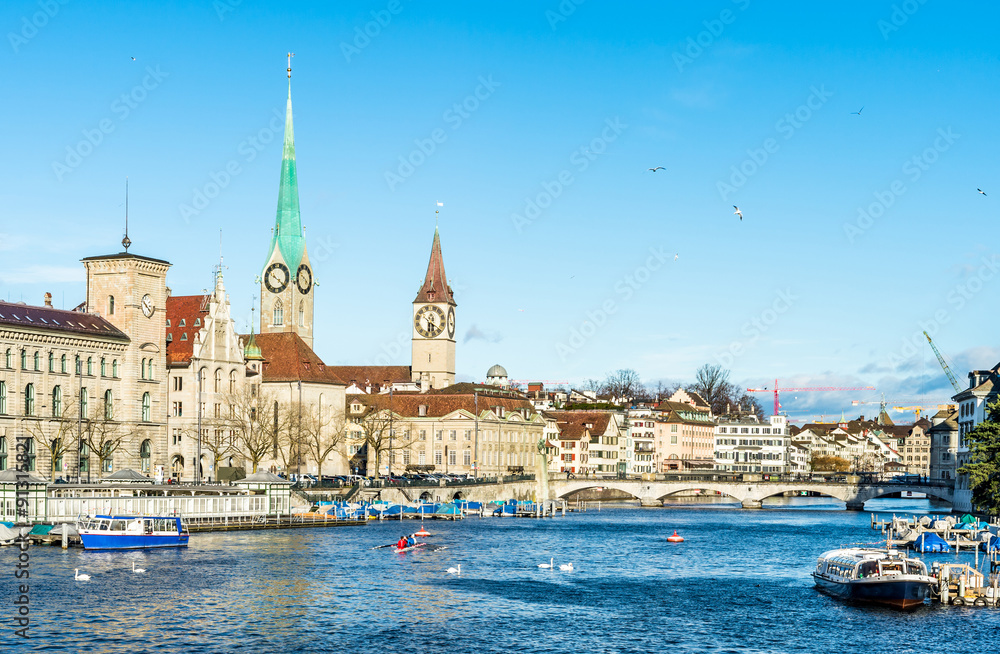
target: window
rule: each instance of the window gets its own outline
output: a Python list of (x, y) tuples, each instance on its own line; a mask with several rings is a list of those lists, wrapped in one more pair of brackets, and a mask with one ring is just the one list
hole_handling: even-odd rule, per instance
[(6, 438), (0, 436), (0, 471), (7, 469), (7, 445)]
[(141, 443), (140, 450), (141, 472), (148, 474), (150, 471), (151, 442), (148, 438)]
[(185, 332), (181, 334), (181, 341), (185, 341), (188, 340), (187, 333)]
[(186, 326), (186, 321), (183, 317), (179, 322), (179, 326), (182, 327)]
[(150, 394), (147, 392), (143, 394), (141, 402), (141, 422), (151, 422), (151, 401)]
[(35, 453), (35, 445), (34, 438), (29, 438), (27, 441), (27, 450), (26, 454), (27, 458), (27, 468), (29, 472), (36, 470), (35, 463), (36, 458)]
[(113, 397), (112, 390), (109, 389), (105, 391), (104, 398), (104, 417), (107, 422), (113, 420)]
[(142, 359), (141, 364), (141, 379), (146, 379), (146, 359)]
[(173, 391), (181, 391), (183, 388), (183, 377), (173, 377)]
[(298, 312), (298, 316), (299, 326), (304, 326), (304, 301), (300, 301)]
[(27, 354), (26, 350), (22, 348), (20, 352), (21, 364), (21, 369), (26, 371), (27, 367)]
[(118, 378), (119, 376), (118, 363), (117, 359), (113, 359), (115, 360), (112, 360), (112, 377), (114, 378)]
[(101, 357), (100, 362), (100, 371), (101, 377), (106, 377), (107, 375), (106, 359), (103, 357)]
[(455, 450), (449, 450), (448, 455), (448, 457), (449, 465), (452, 466), (456, 465), (456, 454)]
[(33, 358), (33, 367), (35, 371), (41, 371), (40, 360), (40, 351), (35, 351)]
[(176, 445), (181, 443), (182, 439), (182, 430), (176, 428), (172, 430), (172, 444)]
[(469, 442), (472, 438), (472, 430), (471, 430), (466, 429), (464, 435), (464, 440)]
[(82, 416), (86, 417), (88, 414), (88, 400), (89, 398), (88, 389), (82, 388), (80, 392), (80, 412)]
[(114, 315), (115, 311), (115, 301), (114, 296), (108, 296), (108, 315)]
[(441, 465), (442, 463), (442, 451), (440, 450), (435, 450), (434, 455), (435, 465)]
[(182, 402), (173, 402), (172, 407), (172, 413), (173, 417), (182, 417), (183, 411)]
[(471, 450), (464, 450), (463, 455), (463, 465), (467, 466), (471, 466)]
[(51, 374), (55, 372), (55, 357), (54, 352), (49, 351), (48, 356), (48, 370)]
[(215, 372), (214, 388), (214, 392), (218, 393), (222, 392), (222, 373), (221, 369), (217, 369)]
[(61, 371), (62, 373), (66, 373), (68, 372), (67, 365), (67, 356), (64, 354), (60, 357)]
[(277, 299), (274, 305), (273, 312), (273, 325), (279, 326), (284, 324), (283, 317), (283, 307), (280, 299)]
[[(231, 371), (229, 377), (229, 394), (235, 394), (236, 392), (237, 376), (236, 371)], [(320, 412), (322, 412), (322, 394), (320, 397)]]
[(149, 358), (147, 365), (148, 366), (147, 373), (147, 377), (150, 381), (154, 379), (153, 368), (153, 360)]
[(442, 441), (443, 439), (443, 433), (441, 430), (437, 430), (435, 436), (435, 440), (438, 441)]
[(10, 348), (7, 348), (5, 355), (5, 367), (9, 369), (13, 367), (13, 357), (12, 352)]
[(426, 463), (426, 455), (425, 451), (422, 450), (418, 452), (418, 464), (421, 465), (425, 465)]
[(87, 361), (87, 375), (92, 376), (93, 374), (93, 358), (88, 356)]
[(113, 471), (112, 447), (110, 443), (105, 443), (105, 446), (101, 454), (101, 465), (103, 472), (108, 473)]
[(33, 384), (27, 384), (25, 388), (24, 401), (25, 399), (24, 415), (29, 416), (35, 416), (35, 390)]
[(426, 430), (419, 430), (419, 440), (422, 441), (426, 441), (427, 439)]
[(80, 472), (89, 472), (89, 446), (85, 442), (81, 444), (79, 456), (80, 456), (79, 469)]
[(201, 326), (201, 323), (200, 318), (196, 318), (194, 322), (194, 326)]
[(450, 432), (449, 437), (451, 441), (456, 441), (457, 439), (457, 434), (456, 430), (450, 430)]
[(0, 381), (0, 415), (7, 415), (7, 397), (6, 382), (1, 380)]
[(62, 395), (61, 386), (57, 385), (53, 387), (52, 396), (52, 416), (57, 418), (62, 417)]

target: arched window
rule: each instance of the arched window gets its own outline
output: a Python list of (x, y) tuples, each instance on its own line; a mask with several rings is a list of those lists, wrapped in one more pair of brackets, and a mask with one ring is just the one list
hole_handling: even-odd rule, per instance
[(112, 377), (114, 378), (118, 378), (119, 376), (118, 363), (117, 359), (113, 359), (112, 362)]
[(214, 393), (218, 393), (222, 392), (222, 373), (221, 369), (217, 369), (215, 372)]
[(50, 351), (48, 354), (48, 370), (51, 374), (55, 372), (55, 357), (54, 352)]
[(198, 392), (204, 392), (205, 380), (207, 375), (207, 371), (206, 367), (199, 370), (198, 385)]
[(172, 458), (171, 467), (171, 471), (179, 475), (183, 475), (184, 465), (184, 459), (181, 455), (176, 455)]
[(33, 384), (27, 384), (25, 388), (25, 393), (24, 398), (25, 402), (24, 411), (24, 415), (29, 416), (35, 416), (35, 390)]
[(80, 458), (79, 467), (79, 472), (89, 472), (89, 447), (85, 441), (80, 446), (80, 450), (79, 454)]
[(7, 469), (7, 443), (5, 437), (0, 436), (0, 471)]
[(298, 316), (299, 326), (304, 326), (304, 300), (300, 300), (298, 312)]
[(273, 312), (273, 325), (279, 326), (284, 324), (283, 317), (283, 307), (282, 303), (280, 299), (275, 301)]
[(141, 379), (146, 379), (146, 359), (142, 359), (141, 362)]
[(153, 359), (149, 359), (148, 362), (147, 378), (152, 381), (154, 378)]
[(107, 377), (107, 372), (106, 359), (103, 357), (101, 357), (100, 362), (100, 371), (101, 377)]
[(113, 454), (112, 445), (110, 442), (106, 442), (101, 453), (101, 467), (103, 472), (108, 473), (113, 472)]
[(147, 392), (142, 395), (141, 414), (141, 422), (151, 422), (151, 401), (150, 394)]
[(41, 364), (40, 353), (39, 351), (35, 351), (33, 356), (33, 360), (34, 370), (39, 371), (41, 370)]
[(113, 295), (108, 297), (108, 315), (114, 315), (115, 311), (115, 299)]
[(0, 381), (0, 415), (7, 415), (7, 395), (6, 382), (1, 380)]
[(91, 377), (94, 373), (93, 372), (93, 358), (88, 356), (87, 361), (87, 375)]
[(151, 441), (148, 438), (141, 443), (139, 452), (141, 464), (141, 472), (148, 474), (150, 471), (151, 447)]
[(80, 392), (80, 412), (82, 416), (86, 418), (88, 415), (88, 404), (89, 396), (88, 389), (82, 388)]
[(27, 468), (29, 472), (35, 471), (36, 469), (35, 443), (34, 438), (28, 438), (26, 451), (27, 453)]
[(113, 404), (113, 395), (112, 390), (109, 389), (105, 391), (104, 398), (104, 417), (106, 421), (110, 421), (114, 419)]
[(61, 371), (62, 373), (66, 373), (68, 372), (67, 367), (67, 355), (63, 354), (60, 359), (61, 367)]
[(13, 355), (11, 349), (7, 348), (5, 355), (5, 367), (9, 369), (13, 367)]
[(62, 395), (61, 386), (57, 385), (53, 387), (52, 394), (52, 416), (56, 418), (62, 417), (63, 410), (62, 403)]
[(229, 394), (236, 394), (237, 375), (236, 371), (231, 371), (229, 377)]
[(20, 352), (21, 366), (22, 371), (27, 369), (27, 352), (23, 347)]

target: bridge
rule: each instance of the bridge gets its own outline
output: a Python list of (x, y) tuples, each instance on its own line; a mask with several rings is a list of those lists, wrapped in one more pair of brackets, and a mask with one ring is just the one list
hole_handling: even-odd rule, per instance
[(942, 483), (852, 483), (831, 481), (787, 480), (759, 481), (722, 481), (709, 477), (658, 481), (646, 481), (622, 479), (589, 479), (553, 480), (549, 482), (550, 494), (554, 497), (565, 499), (579, 492), (592, 489), (614, 489), (630, 495), (640, 501), (643, 506), (662, 506), (665, 498), (687, 491), (713, 491), (732, 498), (746, 508), (761, 508), (764, 499), (789, 493), (798, 494), (803, 491), (825, 495), (845, 502), (847, 510), (862, 510), (866, 501), (884, 496), (893, 495), (908, 491), (954, 503), (954, 486)]

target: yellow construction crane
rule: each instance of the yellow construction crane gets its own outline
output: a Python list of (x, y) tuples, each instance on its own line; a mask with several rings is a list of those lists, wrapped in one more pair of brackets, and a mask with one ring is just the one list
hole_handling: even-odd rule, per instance
[(939, 404), (935, 405), (911, 406), (895, 406), (891, 408), (896, 411), (911, 411), (915, 412), (915, 420), (919, 422), (920, 418), (921, 412), (931, 409), (941, 410), (946, 409), (951, 410), (955, 410), (955, 405), (945, 404)]

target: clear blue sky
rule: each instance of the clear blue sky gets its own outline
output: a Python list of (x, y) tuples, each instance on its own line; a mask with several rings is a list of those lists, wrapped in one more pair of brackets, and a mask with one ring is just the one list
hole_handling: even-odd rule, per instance
[[(919, 331), (928, 326), (964, 384), (968, 369), (993, 366), (1000, 357), (996, 333), (1000, 272), (982, 264), (997, 257), (998, 88), (995, 4), (925, 2), (766, 3), (754, 0), (618, 5), (597, 2), (433, 7), (413, 2), (329, 3), (219, 2), (121, 3), (5, 2), (0, 11), (5, 156), (0, 161), (0, 295), (39, 305), (46, 290), (68, 308), (84, 296), (81, 257), (120, 251), (125, 176), (130, 178), (131, 251), (172, 261), (169, 283), (175, 294), (197, 293), (210, 284), (222, 229), (227, 281), (237, 316), (246, 323), (274, 220), (280, 162), (280, 120), (286, 92), (285, 52), (294, 51), (293, 96), (302, 217), (317, 279), (317, 351), (329, 364), (409, 363), (410, 305), (427, 264), (438, 200), (445, 265), (458, 302), (459, 378), (481, 379), (492, 363), (503, 363), (513, 378), (581, 381), (627, 366), (647, 380), (689, 380), (702, 363), (723, 363), (741, 385), (875, 385), (891, 399), (947, 400), (950, 388)], [(782, 404), (796, 418), (837, 412), (878, 392), (788, 394)], [(213, 177), (224, 182), (217, 195), (185, 218), (198, 190), (213, 192)], [(525, 217), (528, 197), (546, 206)], [(420, 163), (400, 171), (400, 156)]]

